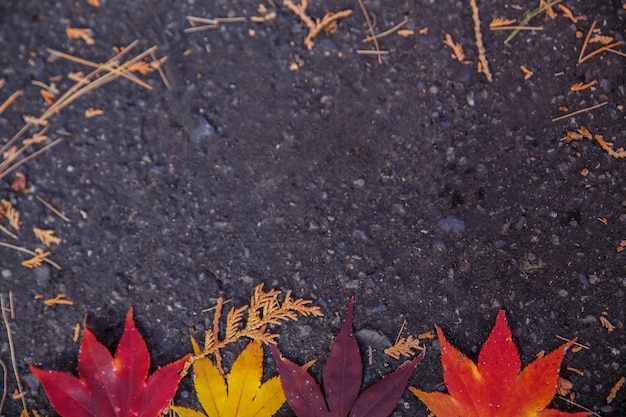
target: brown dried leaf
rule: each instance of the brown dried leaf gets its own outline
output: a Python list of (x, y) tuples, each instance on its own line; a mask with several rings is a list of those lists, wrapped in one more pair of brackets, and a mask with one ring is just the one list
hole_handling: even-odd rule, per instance
[(20, 172), (18, 172), (13, 178), (11, 184), (11, 189), (16, 192), (25, 192), (27, 188), (27, 180), (26, 175)]
[(54, 236), (55, 231), (52, 229), (41, 229), (34, 227), (33, 231), (37, 239), (38, 239), (43, 243), (49, 248), (53, 244), (60, 244), (62, 240), (58, 236)]

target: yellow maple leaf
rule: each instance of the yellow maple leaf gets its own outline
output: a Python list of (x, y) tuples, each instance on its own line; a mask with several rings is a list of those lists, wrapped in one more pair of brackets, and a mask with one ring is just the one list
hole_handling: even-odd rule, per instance
[[(227, 380), (222, 376), (218, 368), (211, 359), (205, 357), (197, 360), (193, 363), (194, 377), (194, 384), (200, 403), (209, 417), (270, 417), (274, 415), (286, 400), (278, 375), (261, 384), (263, 369), (263, 348), (260, 342), (252, 341), (244, 350), (234, 362)], [(170, 407), (180, 417), (207, 417), (203, 413), (187, 408), (176, 406)], [(199, 348), (194, 344), (194, 353), (199, 354)]]

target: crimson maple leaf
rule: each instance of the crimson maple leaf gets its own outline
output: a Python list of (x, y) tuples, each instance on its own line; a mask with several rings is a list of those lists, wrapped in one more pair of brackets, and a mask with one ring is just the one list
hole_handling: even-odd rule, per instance
[(441, 359), (444, 370), (444, 381), (449, 393), (434, 392), (430, 393), (410, 387), (411, 391), (425, 404), (436, 417), (587, 417), (591, 412), (568, 413), (554, 409), (546, 408), (552, 400), (557, 390), (558, 371), (566, 351), (575, 341), (571, 340), (552, 352), (532, 362), (522, 370), (519, 353), (512, 339), (511, 331), (506, 321), (505, 313), (502, 309), (497, 316), (496, 323), (489, 337), (481, 349), (477, 364), (470, 360), (447, 341), (441, 329), (437, 325), (437, 331), (441, 349)]
[(283, 357), (277, 347), (272, 344), (270, 347), (278, 368), (283, 389), (288, 403), (298, 417), (386, 417), (390, 415), (399, 401), (414, 370), (424, 357), (424, 353), (405, 363), (392, 373), (385, 376), (361, 392), (362, 366), (358, 345), (352, 328), (353, 312), (353, 298), (349, 300), (347, 316), (333, 344), (322, 374), (324, 393), (313, 377), (303, 368)]
[(186, 362), (187, 356), (161, 368), (148, 377), (150, 358), (146, 343), (135, 326), (130, 308), (127, 314), (124, 331), (113, 357), (105, 346), (98, 342), (93, 333), (86, 328), (84, 337), (80, 348), (78, 360), (78, 378), (68, 373), (44, 370), (31, 366), (31, 371), (41, 382), (54, 409), (63, 417), (157, 417), (171, 401), (178, 387), (180, 380), (179, 372)]

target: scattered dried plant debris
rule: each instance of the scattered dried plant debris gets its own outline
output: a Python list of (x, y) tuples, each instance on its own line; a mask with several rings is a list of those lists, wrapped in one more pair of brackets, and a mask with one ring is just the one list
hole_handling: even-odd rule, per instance
[[(206, 331), (203, 350), (191, 357), (184, 370), (186, 372), (193, 362), (209, 355), (213, 355), (215, 359), (215, 365), (223, 376), (222, 361), (220, 349), (237, 340), (244, 337), (268, 344), (275, 344), (278, 334), (267, 330), (269, 325), (278, 325), (286, 321), (297, 321), (299, 316), (313, 316), (318, 317), (323, 315), (319, 307), (310, 305), (312, 301), (303, 299), (293, 299), (290, 290), (286, 292), (281, 304), (279, 298), (281, 291), (273, 289), (266, 292), (263, 289), (263, 284), (259, 284), (255, 289), (249, 304), (236, 308), (230, 309), (227, 313), (224, 332), (224, 337), (220, 340), (220, 328), (224, 299), (220, 297), (217, 302), (213, 320), (213, 328)], [(247, 311), (247, 317), (244, 321), (244, 315)]]
[(424, 351), (425, 347), (421, 345), (420, 340), (410, 335), (407, 337), (402, 337), (397, 340), (392, 346), (385, 349), (384, 353), (393, 358), (398, 359), (402, 356), (411, 357), (415, 355), (415, 350)]
[(570, 9), (564, 5), (560, 4), (557, 6), (563, 13), (564, 17), (565, 17), (575, 24), (579, 22), (580, 21), (587, 20), (587, 17), (583, 15), (575, 17)]
[(486, 51), (483, 42), (482, 37), (482, 33), (480, 27), (481, 24), (479, 16), (479, 12), (478, 7), (475, 0), (470, 0), (470, 4), (472, 11), (472, 17), (474, 24), (474, 29), (476, 46), (478, 51), (478, 58), (477, 69), (479, 73), (483, 73), (486, 77), (487, 81), (491, 83), (493, 79), (488, 66), (488, 62), (486, 58)]
[(126, 317), (125, 328), (113, 357), (107, 347), (98, 342), (93, 333), (86, 328), (79, 352), (78, 361), (78, 378), (71, 374), (57, 371), (45, 371), (31, 365), (31, 372), (40, 380), (53, 407), (62, 417), (130, 416), (158, 417), (173, 399), (181, 378), (179, 374), (188, 357), (184, 357), (157, 370), (148, 377), (150, 358), (146, 343), (137, 329), (133, 320), (131, 307)]
[(62, 240), (59, 236), (54, 236), (55, 231), (52, 229), (41, 229), (34, 226), (33, 231), (37, 239), (44, 243), (49, 249), (52, 244), (60, 244)]
[(623, 385), (625, 381), (625, 376), (621, 376), (618, 380), (613, 386), (610, 390), (608, 395), (606, 398), (606, 402), (607, 404), (611, 404), (616, 397), (617, 393), (621, 388)]
[(45, 299), (44, 302), (45, 305), (51, 307), (57, 305), (72, 305), (74, 304), (72, 300), (67, 299), (67, 294), (63, 293), (60, 293), (55, 296), (56, 297)]
[(20, 193), (24, 193), (27, 189), (28, 185), (27, 184), (27, 178), (25, 174), (20, 172), (18, 172), (13, 178), (11, 182), (11, 189), (16, 192)]
[(540, 0), (540, 7), (543, 6), (545, 6), (545, 11), (547, 16), (552, 20), (554, 20), (556, 17), (556, 13), (555, 13), (553, 8), (552, 5), (548, 5), (545, 0)]
[[(198, 398), (208, 416), (239, 416), (270, 417), (275, 414), (285, 401), (285, 396), (278, 376), (273, 377), (263, 383), (261, 382), (263, 374), (263, 348), (260, 342), (252, 341), (235, 360), (227, 377), (223, 375), (211, 359), (205, 357), (194, 362), (193, 367), (193, 380)], [(171, 409), (180, 417), (206, 417), (204, 414), (188, 408), (172, 405)], [(196, 355), (200, 354), (200, 348), (194, 343), (194, 351)]]
[(306, 10), (308, 6), (308, 0), (301, 0), (297, 5), (291, 0), (284, 0), (283, 5), (296, 14), (309, 29), (309, 33), (305, 38), (304, 42), (308, 50), (312, 49), (314, 45), (313, 39), (323, 30), (328, 31), (330, 27), (331, 32), (333, 30), (331, 25), (338, 20), (348, 17), (352, 14), (352, 10), (345, 10), (338, 12), (327, 12), (321, 20), (315, 17), (315, 21), (307, 14)]
[(523, 417), (537, 414), (537, 410), (541, 410), (541, 414), (565, 417), (588, 417), (592, 412), (567, 413), (546, 408), (556, 394), (559, 375), (558, 372), (566, 351), (576, 340), (570, 340), (554, 351), (534, 361), (522, 370), (519, 352), (513, 341), (511, 331), (506, 321), (505, 313), (502, 309), (498, 314), (494, 328), (480, 351), (477, 364), (469, 359), (447, 341), (441, 328), (437, 326), (437, 331), (441, 348), (441, 360), (444, 370), (444, 381), (449, 393), (422, 391), (412, 387), (409, 389), (438, 417), (451, 417), (455, 416), (474, 417), (485, 417), (494, 415), (494, 410), (498, 410), (498, 415), (510, 417)]
[(492, 20), (489, 25), (490, 29), (506, 26), (510, 26), (518, 21), (516, 19), (496, 18), (492, 19)]
[(570, 393), (573, 388), (573, 383), (570, 381), (564, 378), (559, 376), (557, 384), (557, 394), (561, 396), (566, 396)]
[(90, 28), (77, 28), (67, 27), (66, 32), (68, 38), (73, 39), (77, 39), (82, 40), (88, 45), (94, 45), (95, 41), (93, 37), (93, 30)]
[(470, 62), (465, 59), (465, 54), (462, 45), (458, 43), (454, 42), (450, 34), (446, 33), (444, 41), (444, 45), (452, 49), (451, 57), (464, 64), (469, 64)]
[(600, 108), (608, 104), (608, 101), (606, 101), (601, 103), (577, 110), (567, 114), (553, 118), (551, 121), (554, 122), (568, 118), (578, 114), (583, 113)]
[(599, 38), (597, 43), (601, 43), (603, 46), (591, 52), (586, 55), (584, 55), (587, 47), (590, 42), (592, 35), (600, 35), (599, 30), (597, 31), (594, 29), (598, 21), (594, 20), (589, 29), (582, 45), (579, 55), (577, 66), (581, 64), (592, 57), (616, 47), (624, 44), (624, 41), (619, 41), (607, 44), (603, 42), (607, 39), (603, 38)]
[(600, 324), (601, 322), (602, 327), (606, 328), (608, 332), (611, 332), (615, 330), (615, 326), (612, 324), (610, 322), (606, 317), (602, 316), (600, 316), (599, 318)]
[(10, 106), (16, 100), (21, 96), (23, 92), (20, 89), (9, 96), (0, 106), (0, 115), (4, 113)]
[(85, 118), (89, 119), (94, 117), (99, 116), (104, 114), (104, 112), (102, 109), (98, 109), (91, 107), (85, 111)]
[(608, 142), (604, 140), (602, 135), (598, 134), (592, 134), (588, 129), (582, 126), (575, 131), (568, 131), (565, 138), (560, 139), (568, 144), (573, 141), (577, 141), (582, 139), (593, 140), (597, 142), (602, 149), (615, 159), (619, 159), (626, 158), (626, 150), (622, 147), (615, 149), (615, 146), (613, 142)]
[(399, 401), (414, 370), (424, 357), (423, 353), (412, 360), (403, 364), (392, 373), (384, 377), (361, 392), (363, 369), (358, 345), (352, 328), (354, 299), (350, 299), (345, 320), (333, 344), (323, 372), (323, 391), (313, 377), (302, 367), (283, 357), (277, 346), (270, 346), (279, 371), (281, 382), (288, 404), (298, 417), (324, 417), (341, 416), (362, 417), (370, 416), (385, 417), (390, 415)]
[(25, 267), (30, 269), (35, 268), (41, 266), (44, 261), (46, 261), (51, 252), (47, 251), (43, 251), (42, 249), (38, 248), (34, 251), (33, 257), (21, 262), (21, 265)]
[(524, 74), (524, 80), (527, 80), (531, 78), (534, 74), (535, 73), (524, 66), (522, 64), (520, 67), (521, 70)]
[(507, 44), (522, 30), (522, 28), (526, 27), (531, 19), (536, 16), (549, 9), (553, 6), (561, 2), (563, 0), (553, 0), (548, 2), (541, 1), (539, 7), (538, 7), (527, 14), (523, 17), (518, 26), (514, 28), (507, 38), (505, 39), (504, 43)]
[(625, 249), (626, 249), (626, 239), (622, 240), (621, 241), (618, 245), (616, 249), (616, 250), (618, 253), (621, 252)]
[(570, 87), (570, 91), (576, 92), (585, 90), (593, 86), (597, 83), (595, 79), (590, 82), (586, 83), (579, 82), (574, 84)]
[(20, 212), (13, 206), (12, 202), (8, 200), (2, 199), (0, 202), (0, 219), (5, 218), (8, 220), (9, 224), (14, 230), (19, 231), (21, 225), (20, 216)]
[(50, 210), (59, 217), (66, 222), (71, 223), (71, 220), (57, 209), (51, 204), (41, 197), (36, 195), (36, 199), (41, 202), (44, 206)]

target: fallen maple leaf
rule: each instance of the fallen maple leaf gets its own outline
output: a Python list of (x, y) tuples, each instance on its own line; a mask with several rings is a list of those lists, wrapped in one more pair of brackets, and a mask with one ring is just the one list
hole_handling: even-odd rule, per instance
[(568, 413), (553, 409), (546, 408), (552, 400), (557, 390), (559, 368), (567, 348), (574, 344), (573, 339), (552, 352), (532, 362), (522, 370), (519, 353), (512, 339), (511, 331), (506, 321), (505, 312), (500, 310), (494, 328), (480, 351), (477, 364), (470, 360), (447, 341), (441, 329), (437, 325), (437, 330), (442, 352), (442, 363), (444, 370), (444, 381), (449, 393), (434, 392), (430, 393), (410, 387), (411, 391), (425, 404), (436, 417), (492, 417), (496, 416), (515, 417), (579, 417), (590, 416), (591, 412)]
[[(231, 369), (227, 382), (211, 359), (205, 357), (197, 360), (193, 363), (194, 377), (194, 383), (198, 397), (203, 408), (209, 416), (230, 417), (270, 417), (275, 414), (285, 401), (285, 397), (278, 376), (271, 378), (262, 384), (261, 380), (263, 373), (263, 348), (260, 342), (254, 341), (249, 343), (245, 350), (236, 359)], [(181, 417), (206, 417), (203, 413), (183, 407), (174, 406), (170, 408)], [(200, 353), (200, 349), (194, 343), (194, 350), (196, 354)]]
[(131, 308), (127, 314), (124, 332), (113, 357), (107, 348), (97, 341), (93, 333), (86, 328), (78, 359), (78, 378), (70, 374), (57, 371), (47, 371), (31, 366), (31, 372), (40, 380), (53, 407), (62, 417), (157, 417), (171, 401), (177, 389), (180, 379), (179, 373), (188, 357), (182, 358), (156, 371), (147, 379), (150, 362), (149, 353), (145, 342), (135, 326)]
[(283, 357), (276, 346), (270, 346), (278, 367), (282, 385), (289, 405), (298, 417), (348, 417), (384, 417), (389, 416), (402, 396), (411, 375), (416, 367), (423, 359), (424, 353), (405, 363), (391, 374), (384, 377), (360, 393), (362, 377), (362, 364), (357, 342), (352, 328), (353, 308), (353, 299), (350, 299), (346, 319), (334, 342), (323, 372), (324, 393), (310, 374), (303, 368)]

